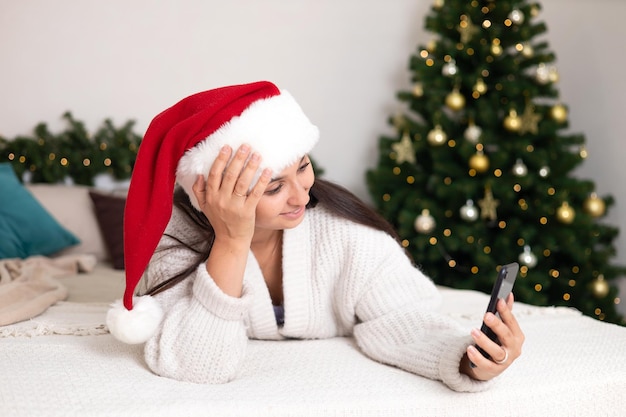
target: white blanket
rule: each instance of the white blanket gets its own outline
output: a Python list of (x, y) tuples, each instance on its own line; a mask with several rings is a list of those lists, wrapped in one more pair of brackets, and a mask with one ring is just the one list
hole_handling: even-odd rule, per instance
[[(85, 312), (83, 324), (72, 322), (77, 331), (103, 320), (107, 305), (62, 303), (49, 309), (34, 326), (44, 326), (48, 335), (33, 337), (0, 337), (0, 415), (16, 417), (29, 416), (190, 416), (390, 416), (626, 416), (626, 328), (602, 323), (565, 308), (540, 308), (517, 304), (515, 310), (527, 338), (523, 355), (488, 391), (470, 394), (452, 392), (442, 384), (370, 360), (361, 353), (350, 338), (301, 341), (251, 341), (245, 365), (238, 379), (225, 385), (198, 385), (157, 377), (145, 367), (140, 347), (121, 344), (108, 335), (82, 336), (59, 336), (57, 329), (69, 324), (61, 317), (73, 309)], [(478, 326), (487, 301), (486, 295), (470, 291), (443, 290), (447, 313), (469, 328)], [(25, 322), (18, 333), (25, 334), (29, 324)]]

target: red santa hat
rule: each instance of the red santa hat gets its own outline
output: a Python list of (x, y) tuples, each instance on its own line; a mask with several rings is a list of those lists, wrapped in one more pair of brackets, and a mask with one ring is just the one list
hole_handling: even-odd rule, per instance
[(177, 182), (189, 196), (194, 207), (200, 208), (191, 188), (198, 175), (207, 175), (222, 146), (228, 144), (234, 149), (245, 143), (261, 155), (262, 161), (258, 174), (268, 166), (276, 174), (298, 160), (312, 149), (319, 137), (319, 131), (310, 121), (290, 94), (269, 82), (260, 82), (219, 88), (191, 95), (156, 116), (148, 127), (140, 146), (133, 170), (125, 209), (124, 226), (124, 245), (126, 284), (123, 300), (116, 301), (107, 312), (107, 326), (114, 337), (126, 343), (143, 343), (152, 335), (160, 324), (163, 314), (159, 304), (150, 296), (134, 296), (135, 290), (171, 217), (174, 187)]

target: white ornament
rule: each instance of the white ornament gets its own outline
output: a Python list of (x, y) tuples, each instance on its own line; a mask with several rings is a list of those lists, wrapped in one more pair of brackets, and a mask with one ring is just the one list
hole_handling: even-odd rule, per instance
[(547, 166), (542, 166), (539, 171), (539, 175), (543, 178), (545, 178), (549, 176), (550, 172), (550, 168)]
[(550, 70), (545, 64), (541, 63), (537, 66), (536, 70), (535, 79), (541, 84), (548, 84), (550, 81)]
[(524, 21), (525, 16), (524, 16), (523, 12), (518, 9), (513, 9), (510, 13), (508, 17), (513, 23), (518, 24), (518, 25), (523, 23)]
[(532, 268), (536, 266), (537, 262), (537, 257), (531, 251), (529, 246), (525, 244), (524, 249), (524, 250), (519, 256), (519, 262), (524, 265), (530, 268)]
[(521, 159), (518, 159), (513, 167), (513, 174), (518, 177), (522, 177), (527, 175), (528, 170), (526, 166)]
[(474, 144), (478, 143), (479, 139), (482, 134), (482, 129), (478, 126), (472, 123), (471, 123), (464, 132), (464, 135), (465, 139)]
[(442, 75), (450, 77), (456, 75), (458, 71), (458, 69), (456, 65), (455, 60), (451, 60), (442, 66)]
[(473, 200), (469, 199), (468, 198), (465, 205), (461, 207), (460, 211), (460, 215), (463, 220), (468, 221), (473, 221), (477, 220), (479, 216), (479, 212), (478, 210), (474, 205), (474, 204)]
[(434, 230), (436, 223), (434, 217), (430, 214), (428, 209), (423, 209), (421, 214), (417, 216), (415, 220), (414, 225), (415, 230), (419, 233), (428, 233)]

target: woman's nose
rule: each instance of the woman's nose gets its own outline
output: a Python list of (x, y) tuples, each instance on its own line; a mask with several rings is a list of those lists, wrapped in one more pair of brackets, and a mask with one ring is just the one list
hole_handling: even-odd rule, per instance
[(308, 204), (310, 197), (309, 192), (310, 186), (296, 182), (292, 188), (292, 191), (289, 202), (293, 205), (299, 206)]

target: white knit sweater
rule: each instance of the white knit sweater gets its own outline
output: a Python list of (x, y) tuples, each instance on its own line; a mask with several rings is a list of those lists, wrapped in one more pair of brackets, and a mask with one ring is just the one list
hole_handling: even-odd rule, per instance
[[(473, 380), (459, 372), (459, 362), (471, 340), (468, 331), (437, 312), (441, 297), (431, 280), (411, 263), (400, 246), (387, 234), (334, 216), (321, 206), (308, 210), (302, 223), (294, 229), (285, 230), (283, 240), (283, 290), (285, 321), (282, 327), (277, 326), (271, 299), (259, 266), (254, 256), (250, 251), (245, 273), (242, 298), (227, 296), (218, 288), (202, 263), (191, 276), (174, 287), (155, 296), (164, 308), (165, 317), (158, 331), (145, 345), (145, 361), (156, 374), (176, 379), (201, 383), (224, 383), (236, 378), (246, 352), (248, 339), (276, 340), (293, 338), (308, 339), (353, 336), (363, 353), (373, 359), (428, 378), (440, 380), (455, 391), (477, 391), (486, 388), (487, 384)], [(142, 286), (149, 289), (197, 261), (198, 253), (188, 249), (170, 247), (176, 243), (168, 234), (189, 243), (198, 237), (197, 228), (175, 207), (172, 218), (157, 250), (143, 278)]]

